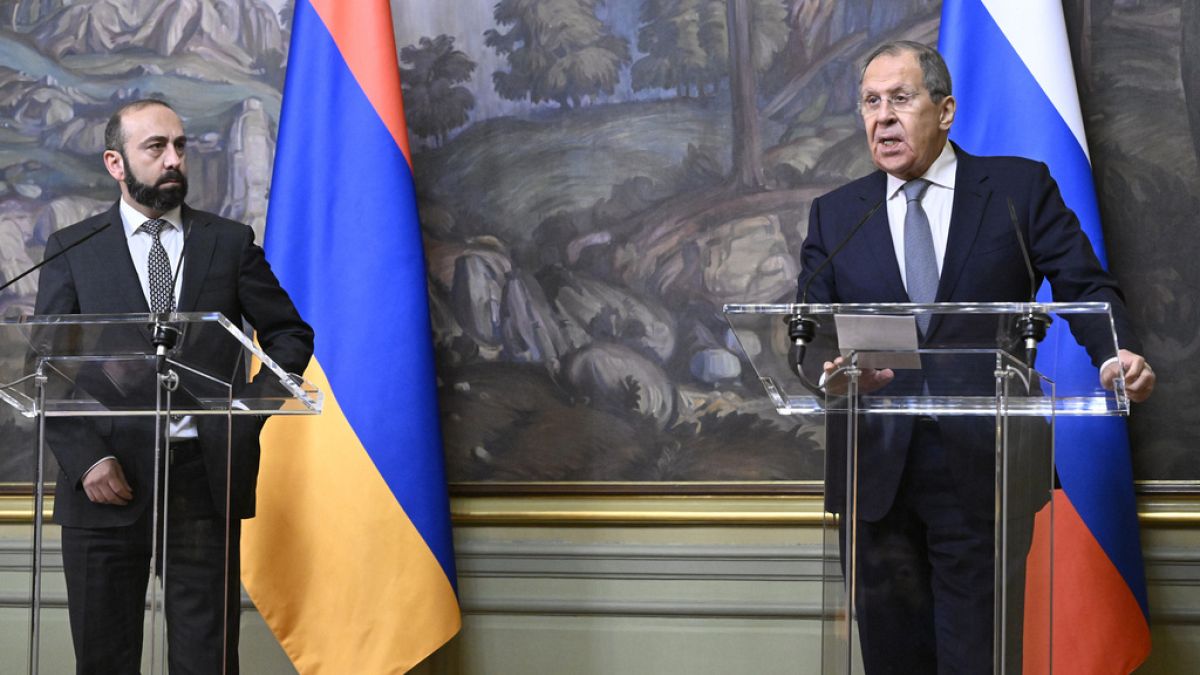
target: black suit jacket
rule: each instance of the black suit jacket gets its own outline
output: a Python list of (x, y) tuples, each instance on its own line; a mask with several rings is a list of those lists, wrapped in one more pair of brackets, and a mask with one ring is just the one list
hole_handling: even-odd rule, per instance
[[(1024, 302), (1030, 299), (1030, 282), (1006, 201), (1012, 199), (1037, 276), (1036, 285), (1049, 278), (1055, 302), (1110, 301), (1120, 346), (1137, 352), (1141, 349), (1130, 323), (1119, 288), (1112, 277), (1103, 270), (1074, 213), (1067, 208), (1045, 164), (1021, 158), (973, 156), (954, 146), (958, 161), (948, 240), (936, 302)], [(902, 280), (885, 209), (880, 207), (808, 287), (807, 301), (822, 303), (911, 303)], [(859, 515), (871, 521), (885, 516), (896, 495), (912, 435), (913, 418), (904, 416), (868, 418), (860, 426)], [(886, 193), (886, 174), (878, 171), (816, 199), (811, 207), (807, 236), (803, 245), (800, 290), (809, 284), (810, 275)], [(939, 420), (950, 461), (962, 499), (983, 514), (992, 509), (995, 430), (970, 420), (948, 416)], [(922, 340), (925, 345), (950, 345), (963, 342), (994, 340), (997, 326), (936, 316)], [(1108, 324), (1073, 319), (1069, 328), (1097, 366), (1113, 356)], [(844, 499), (840, 469), (845, 438), (831, 437), (827, 501), (833, 509)], [(937, 374), (928, 376), (931, 393), (938, 394)]]
[[(236, 324), (247, 319), (264, 351), (288, 373), (303, 373), (313, 352), (313, 334), (275, 278), (249, 226), (185, 206), (181, 211), (185, 236), (183, 276), (178, 312), (220, 312)], [(153, 482), (153, 417), (99, 417), (47, 419), (47, 439), (60, 467), (55, 496), (55, 521), (66, 526), (102, 527), (132, 524), (150, 502)], [(107, 228), (42, 268), (36, 305), (36, 314), (104, 314), (149, 312), (128, 248), (117, 203), (106, 212), (56, 232), (49, 239), (45, 253), (48, 258), (99, 229)], [(197, 431), (214, 505), (223, 514), (226, 502), (226, 456), (232, 454), (230, 517), (252, 518), (255, 508), (255, 486), (259, 462), (258, 434), (264, 418), (239, 416), (233, 419), (232, 452), (228, 453), (225, 416), (197, 416)], [(117, 456), (134, 491), (134, 499), (126, 506), (99, 505), (89, 501), (81, 486), (81, 474), (106, 455)], [(188, 358), (200, 366), (236, 363), (236, 353), (225, 347), (193, 345)]]

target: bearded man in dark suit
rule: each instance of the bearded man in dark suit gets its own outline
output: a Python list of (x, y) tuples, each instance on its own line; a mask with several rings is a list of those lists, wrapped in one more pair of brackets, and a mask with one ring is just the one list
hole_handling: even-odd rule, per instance
[[(1027, 302), (1032, 289), (1021, 248), (1026, 244), (1038, 283), (1048, 278), (1056, 301), (1111, 302), (1120, 350), (1113, 354), (1109, 327), (1072, 322), (1072, 331), (1100, 370), (1101, 383), (1109, 389), (1122, 370), (1130, 399), (1141, 402), (1154, 390), (1155, 374), (1142, 356), (1117, 283), (1101, 267), (1074, 214), (1065, 205), (1045, 165), (1019, 157), (974, 157), (947, 139), (957, 110), (947, 67), (936, 49), (906, 40), (881, 45), (866, 58), (860, 81), (860, 108), (873, 161), (879, 170), (813, 201), (802, 255), (804, 272), (799, 281), (809, 303)], [(994, 516), (994, 431), (963, 419), (895, 416), (864, 422), (860, 428), (857, 501), (858, 589), (855, 608), (867, 673), (992, 672)], [(920, 329), (921, 345), (955, 343), (966, 324), (936, 317)], [(914, 374), (865, 369), (860, 379), (862, 390), (886, 393), (885, 387)], [(824, 364), (828, 387), (837, 387), (841, 357)], [(882, 200), (886, 207), (878, 209), (852, 237), (849, 231)], [(1023, 226), (1018, 236), (1007, 206), (1010, 199)], [(924, 384), (935, 395), (940, 381), (929, 373)], [(838, 501), (837, 480), (827, 480), (827, 491)], [(829, 261), (831, 251), (844, 241), (846, 245)], [(810, 273), (829, 260), (817, 276)], [(838, 443), (831, 439), (831, 457)]]
[[(264, 351), (288, 373), (303, 373), (312, 354), (314, 336), (271, 271), (249, 226), (187, 207), (187, 141), (180, 116), (164, 101), (145, 99), (126, 104), (111, 117), (105, 135), (104, 165), (122, 193), (111, 209), (51, 235), (45, 258), (66, 251), (41, 269), (36, 314), (107, 314), (165, 312), (220, 312), (236, 324), (248, 321)], [(100, 417), (47, 420), (47, 439), (59, 465), (53, 518), (61, 527), (70, 620), (78, 673), (119, 674), (140, 672), (144, 604), (150, 571), (154, 473), (155, 422), (152, 417)], [(238, 577), (240, 520), (254, 515), (261, 417), (236, 416), (230, 430), (224, 416), (185, 416), (164, 424), (172, 452), (162, 460), (171, 468), (165, 597), (170, 673), (236, 673), (240, 600)], [(220, 345), (194, 345), (190, 358), (199, 365), (225, 368), (237, 360), (237, 352)], [(234, 395), (247, 385), (244, 370), (238, 369)]]

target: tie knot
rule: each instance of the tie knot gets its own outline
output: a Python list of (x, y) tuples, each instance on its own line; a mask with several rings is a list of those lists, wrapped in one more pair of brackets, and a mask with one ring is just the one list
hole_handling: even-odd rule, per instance
[(901, 187), (905, 194), (907, 202), (911, 202), (922, 198), (925, 191), (930, 186), (930, 181), (923, 179), (915, 179), (907, 182)]
[(145, 231), (152, 236), (157, 238), (162, 230), (168, 223), (162, 219), (151, 219), (146, 221), (142, 224), (141, 229)]

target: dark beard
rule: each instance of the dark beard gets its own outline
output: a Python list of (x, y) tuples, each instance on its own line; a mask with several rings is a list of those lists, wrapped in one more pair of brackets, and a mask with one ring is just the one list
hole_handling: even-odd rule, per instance
[[(178, 170), (167, 170), (159, 178), (155, 185), (151, 185), (138, 181), (134, 176), (127, 158), (121, 153), (126, 168), (124, 181), (129, 191), (130, 195), (135, 201), (152, 210), (163, 213), (171, 210), (181, 205), (186, 197), (188, 185), (186, 176)], [(178, 181), (178, 187), (161, 188), (157, 186), (169, 181)]]

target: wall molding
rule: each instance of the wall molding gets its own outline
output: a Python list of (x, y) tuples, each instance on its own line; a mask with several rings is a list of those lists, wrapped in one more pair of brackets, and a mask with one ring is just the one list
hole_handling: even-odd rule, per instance
[[(822, 496), (811, 494), (696, 495), (692, 494), (642, 495), (530, 495), (452, 496), (451, 514), (454, 525), (467, 526), (595, 526), (618, 525), (657, 526), (796, 526), (818, 527), (831, 516), (824, 513)], [(1153, 494), (1141, 494), (1138, 499), (1139, 521), (1145, 529), (1200, 527), (1200, 494)], [(33, 498), (25, 495), (0, 495), (0, 525), (29, 525), (33, 519)], [(53, 502), (50, 496), (43, 508), (48, 523), (51, 516)]]

